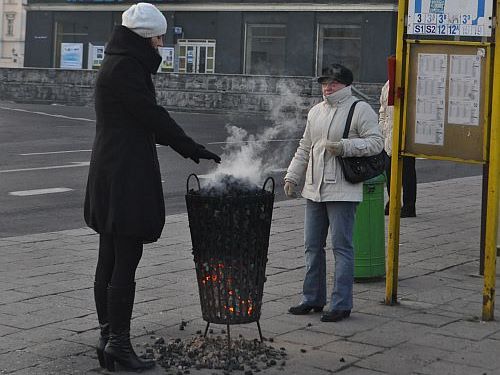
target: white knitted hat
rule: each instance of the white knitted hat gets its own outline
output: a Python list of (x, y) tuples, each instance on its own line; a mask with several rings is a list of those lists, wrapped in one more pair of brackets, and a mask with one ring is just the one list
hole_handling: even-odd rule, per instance
[(167, 28), (167, 21), (161, 12), (153, 5), (149, 3), (145, 3), (141, 2), (133, 5), (122, 14), (122, 25), (126, 27), (143, 38), (149, 38), (166, 34)]

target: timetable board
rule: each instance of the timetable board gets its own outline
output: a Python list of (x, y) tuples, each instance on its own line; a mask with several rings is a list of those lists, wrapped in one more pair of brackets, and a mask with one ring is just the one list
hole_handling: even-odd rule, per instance
[(485, 138), (489, 122), (488, 118), (489, 82), (488, 78), (490, 70), (488, 62), (491, 54), (489, 43), (470, 43), (463, 45), (458, 42), (440, 42), (408, 40), (407, 59), (409, 66), (407, 73), (407, 86), (405, 94), (404, 122), (405, 126), (403, 148), (404, 152), (415, 155), (424, 155), (429, 158), (437, 158), (461, 161), (473, 161), (482, 163), (486, 161)]
[(409, 0), (408, 15), (407, 33), (413, 35), (453, 36), (488, 37), (492, 36), (492, 22), (493, 0)]

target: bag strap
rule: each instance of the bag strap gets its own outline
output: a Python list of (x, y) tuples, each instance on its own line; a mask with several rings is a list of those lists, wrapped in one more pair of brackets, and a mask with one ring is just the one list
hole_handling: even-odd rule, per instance
[(342, 139), (343, 138), (347, 139), (350, 128), (355, 107), (357, 103), (362, 101), (363, 100), (358, 100), (354, 102), (353, 102), (350, 108), (346, 122), (346, 123), (345, 127)]

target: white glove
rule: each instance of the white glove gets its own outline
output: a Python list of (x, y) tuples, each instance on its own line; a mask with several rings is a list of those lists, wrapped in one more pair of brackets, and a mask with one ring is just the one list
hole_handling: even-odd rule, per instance
[(286, 196), (290, 198), (296, 198), (297, 196), (297, 195), (295, 191), (296, 184), (290, 181), (286, 181), (284, 185), (284, 191)]
[(340, 140), (339, 142), (326, 141), (325, 144), (325, 149), (330, 152), (335, 156), (341, 156), (343, 153), (343, 148), (344, 150), (343, 144)]

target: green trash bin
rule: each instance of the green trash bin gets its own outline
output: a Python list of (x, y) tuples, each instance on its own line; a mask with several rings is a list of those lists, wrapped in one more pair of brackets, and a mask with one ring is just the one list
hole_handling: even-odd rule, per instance
[(385, 229), (384, 206), (384, 194), (385, 176), (382, 174), (364, 182), (363, 191), (363, 201), (358, 205), (356, 214), (353, 237), (353, 241), (355, 256), (354, 277), (356, 281), (366, 281), (377, 280), (385, 276)]

